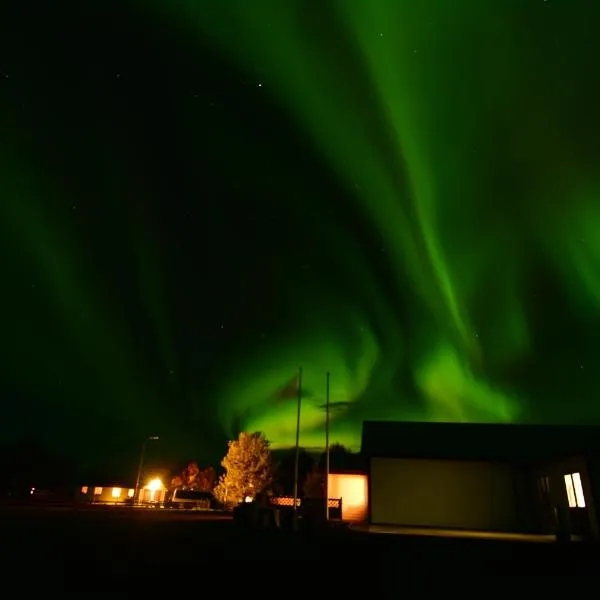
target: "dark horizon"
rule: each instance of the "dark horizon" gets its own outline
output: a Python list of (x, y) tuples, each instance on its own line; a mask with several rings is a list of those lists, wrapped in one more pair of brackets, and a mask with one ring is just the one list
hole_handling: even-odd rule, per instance
[[(134, 487), (140, 460), (141, 447), (137, 447), (137, 454), (128, 455), (123, 453), (106, 462), (95, 464), (88, 461), (78, 461), (68, 454), (53, 451), (42, 443), (31, 439), (23, 439), (8, 443), (0, 443), (0, 461), (9, 475), (0, 487), (6, 491), (16, 492), (28, 489), (32, 486), (40, 490), (65, 492), (83, 485), (117, 485)], [(148, 446), (146, 450), (143, 466), (143, 480), (157, 475), (166, 482), (179, 473), (191, 462), (196, 462), (202, 470), (212, 466), (219, 474), (223, 472), (221, 461), (226, 453), (226, 446), (216, 459), (198, 460), (195, 456), (170, 455), (162, 452), (160, 448)], [(274, 466), (285, 460), (289, 461), (295, 454), (295, 447), (273, 449)], [(323, 460), (324, 448), (310, 448), (300, 447), (301, 453), (309, 455), (316, 465)], [(333, 441), (332, 448), (335, 455), (337, 444)], [(350, 453), (350, 461), (356, 455)]]

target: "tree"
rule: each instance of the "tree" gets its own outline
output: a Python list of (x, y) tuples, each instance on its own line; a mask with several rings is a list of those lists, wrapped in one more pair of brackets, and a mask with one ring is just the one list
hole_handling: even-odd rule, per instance
[(170, 488), (172, 490), (178, 489), (202, 491), (203, 492), (211, 492), (214, 486), (216, 478), (216, 473), (213, 467), (209, 466), (202, 470), (196, 462), (192, 462), (178, 475), (176, 475), (172, 478)]
[(211, 466), (209, 466), (204, 469), (200, 470), (198, 475), (197, 482), (198, 490), (204, 492), (211, 492), (215, 486), (216, 478), (216, 470)]
[(187, 466), (183, 471), (181, 476), (183, 480), (183, 485), (184, 489), (188, 489), (192, 490), (197, 489), (198, 479), (200, 473), (200, 469), (197, 463), (192, 461)]
[[(275, 471), (275, 475), (276, 493), (283, 495), (292, 495), (293, 491), (295, 472), (295, 458), (296, 453), (295, 448), (290, 448), (279, 453), (279, 459)], [(303, 448), (300, 448), (298, 459), (298, 485), (299, 491), (303, 490), (304, 483), (307, 477), (315, 467), (315, 460), (312, 455)]]
[(172, 478), (170, 488), (172, 490), (176, 489), (183, 488), (184, 484), (184, 480), (183, 479), (180, 475), (177, 475)]
[(229, 442), (227, 454), (220, 463), (226, 472), (222, 475), (213, 491), (215, 498), (222, 503), (229, 506), (238, 504), (248, 497), (254, 497), (265, 489), (272, 481), (272, 460), (269, 442), (261, 432), (254, 433), (240, 433), (238, 439)]
[[(330, 446), (329, 452), (330, 464), (330, 470), (351, 470), (357, 468), (359, 457), (352, 452), (340, 443), (335, 443)], [(326, 457), (324, 452), (320, 457), (318, 462), (320, 470), (325, 471)]]
[(304, 498), (316, 499), (317, 498), (324, 498), (325, 494), (324, 477), (322, 472), (315, 466), (312, 471), (308, 473), (304, 481), (303, 490)]

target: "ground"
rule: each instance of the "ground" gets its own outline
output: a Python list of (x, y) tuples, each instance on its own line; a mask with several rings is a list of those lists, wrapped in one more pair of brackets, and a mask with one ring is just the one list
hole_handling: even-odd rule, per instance
[(105, 581), (119, 580), (140, 582), (151, 578), (161, 585), (188, 572), (208, 567), (219, 578), (232, 571), (231, 562), (262, 561), (264, 568), (273, 568), (272, 563), (285, 561), (289, 564), (277, 566), (278, 570), (292, 569), (300, 561), (329, 566), (336, 573), (344, 573), (344, 564), (361, 570), (351, 572), (362, 577), (377, 576), (380, 582), (445, 573), (450, 577), (472, 578), (473, 574), (501, 576), (520, 575), (555, 575), (593, 574), (600, 554), (596, 546), (582, 543), (560, 544), (408, 535), (390, 535), (348, 530), (317, 534), (294, 535), (281, 532), (249, 532), (241, 530), (226, 516), (215, 513), (185, 512), (61, 506), (49, 507), (5, 507), (0, 507), (0, 535), (6, 541), (3, 566), (11, 569), (13, 573), (45, 571), (53, 577), (89, 578), (99, 576)]

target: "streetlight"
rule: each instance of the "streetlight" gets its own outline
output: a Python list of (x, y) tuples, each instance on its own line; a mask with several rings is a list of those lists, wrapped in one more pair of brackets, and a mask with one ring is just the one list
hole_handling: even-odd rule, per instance
[(140, 458), (137, 476), (136, 483), (135, 492), (134, 496), (136, 504), (139, 504), (139, 495), (140, 485), (144, 460), (145, 457), (146, 445), (148, 441), (154, 441), (159, 440), (159, 436), (150, 436), (145, 438), (142, 444), (141, 449)]

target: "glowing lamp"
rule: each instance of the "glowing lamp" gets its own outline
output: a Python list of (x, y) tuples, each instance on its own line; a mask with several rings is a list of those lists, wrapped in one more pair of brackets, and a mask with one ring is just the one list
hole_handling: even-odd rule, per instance
[(155, 478), (148, 483), (146, 487), (149, 491), (155, 492), (161, 490), (163, 487), (162, 481), (158, 478)]

